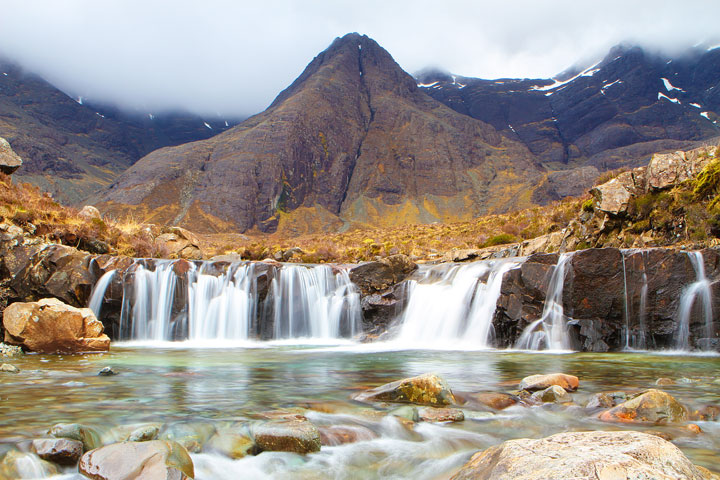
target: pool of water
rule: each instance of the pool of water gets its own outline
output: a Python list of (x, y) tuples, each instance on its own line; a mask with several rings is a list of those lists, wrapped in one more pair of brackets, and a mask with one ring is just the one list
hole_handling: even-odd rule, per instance
[[(377, 439), (322, 449), (320, 453), (303, 456), (287, 453), (267, 453), (235, 460), (208, 453), (193, 453), (197, 479), (272, 478), (359, 478), (438, 479), (450, 477), (474, 452), (509, 439), (528, 437), (537, 438), (568, 430), (613, 430), (625, 428), (666, 432), (693, 462), (720, 473), (720, 422), (696, 422), (704, 432), (696, 435), (678, 426), (633, 426), (602, 423), (582, 407), (594, 392), (622, 390), (632, 392), (654, 387), (659, 376), (676, 379), (676, 385), (660, 387), (693, 410), (708, 404), (720, 404), (720, 357), (645, 353), (530, 353), (503, 351), (459, 351), (399, 350), (387, 345), (271, 345), (217, 348), (201, 348), (178, 344), (114, 346), (110, 353), (76, 356), (30, 355), (11, 360), (22, 373), (0, 375), (0, 444), (22, 444), (24, 439), (42, 437), (51, 425), (63, 422), (81, 422), (109, 435), (119, 426), (143, 423), (206, 422), (219, 426), (252, 420), (259, 412), (290, 407), (310, 408), (305, 414), (317, 425), (361, 425), (375, 432)], [(394, 380), (429, 372), (442, 375), (456, 392), (511, 392), (523, 377), (537, 373), (565, 372), (580, 377), (580, 389), (572, 395), (577, 406), (512, 407), (496, 412), (467, 410), (465, 421), (453, 424), (418, 423), (412, 429), (387, 413), (389, 407), (363, 405), (350, 399), (354, 393)], [(110, 365), (119, 375), (109, 377), (97, 376), (98, 370)], [(81, 478), (69, 469), (59, 479)]]

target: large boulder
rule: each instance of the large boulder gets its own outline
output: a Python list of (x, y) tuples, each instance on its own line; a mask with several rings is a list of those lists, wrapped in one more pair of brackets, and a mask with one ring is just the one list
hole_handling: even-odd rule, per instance
[(679, 151), (673, 153), (661, 154), (660, 153), (653, 155), (647, 167), (646, 173), (647, 189), (659, 190), (674, 186), (684, 181), (695, 177), (711, 160), (711, 153), (714, 149), (705, 147), (692, 150), (687, 152)]
[(182, 258), (192, 260), (201, 260), (203, 257), (203, 253), (200, 247), (200, 241), (192, 232), (180, 227), (171, 227), (170, 231), (157, 236), (154, 241), (156, 248), (161, 251), (165, 257), (172, 258)]
[(109, 351), (110, 338), (104, 334), (103, 324), (97, 320), (90, 309), (73, 307), (53, 298), (33, 302), (17, 302), (8, 306), (3, 313), (3, 325), (5, 329), (5, 343), (16, 345), (33, 352), (44, 353), (74, 353), (98, 351)]
[(382, 385), (356, 395), (355, 400), (366, 402), (385, 402), (408, 403), (426, 405), (451, 405), (457, 403), (452, 391), (444, 379), (434, 374), (426, 374), (408, 378)]
[(633, 431), (618, 432), (565, 432), (541, 439), (521, 439), (508, 441), (477, 453), (451, 480), (527, 480), (550, 479), (607, 480), (622, 479), (709, 480), (714, 477), (706, 470), (694, 466), (675, 445), (656, 436)]
[(81, 458), (78, 472), (94, 480), (184, 480), (194, 478), (194, 468), (193, 463), (187, 451), (176, 442), (156, 440), (147, 442), (122, 442), (109, 445), (88, 452)]
[(610, 214), (617, 215), (626, 212), (633, 194), (635, 190), (635, 186), (632, 172), (625, 172), (612, 179), (607, 182), (593, 188), (591, 192), (595, 199), (595, 207), (600, 210)]
[(9, 175), (16, 171), (23, 163), (20, 157), (15, 153), (6, 139), (0, 137), (0, 172)]
[(302, 454), (311, 453), (320, 451), (321, 445), (321, 439), (319, 431), (316, 426), (303, 418), (285, 418), (287, 419), (273, 420), (264, 422), (254, 428), (253, 434), (256, 446), (262, 451), (271, 451), (292, 452)]
[(369, 294), (384, 291), (406, 279), (409, 275), (417, 269), (417, 265), (406, 256), (401, 254), (397, 254), (377, 261), (369, 262), (365, 263), (354, 268), (350, 271), (350, 278), (364, 294)]
[(688, 410), (673, 397), (665, 392), (655, 389), (650, 389), (637, 396), (601, 413), (599, 417), (602, 421), (632, 423), (677, 423), (686, 421), (689, 416)]

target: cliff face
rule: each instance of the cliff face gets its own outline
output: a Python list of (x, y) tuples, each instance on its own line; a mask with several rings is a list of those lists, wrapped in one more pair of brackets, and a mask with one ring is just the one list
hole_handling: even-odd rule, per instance
[(345, 223), (384, 225), (400, 223), (465, 220), (481, 214), (528, 206), (533, 183), (542, 176), (529, 151), (522, 144), (498, 134), (494, 127), (456, 112), (427, 96), (378, 44), (365, 36), (350, 34), (336, 40), (329, 48), (316, 57), (296, 81), (278, 96), (271, 106), (264, 112), (211, 139), (153, 152), (135, 164), (102, 195), (105, 209), (117, 214), (133, 211), (150, 222), (181, 224), (200, 231), (231, 229), (273, 231), (279, 228), (290, 233), (340, 227)]

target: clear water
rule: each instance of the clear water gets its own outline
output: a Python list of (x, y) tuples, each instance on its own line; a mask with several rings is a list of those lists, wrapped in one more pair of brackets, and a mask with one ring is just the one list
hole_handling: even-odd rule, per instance
[[(58, 422), (80, 422), (96, 427), (108, 436), (119, 426), (147, 422), (206, 421), (218, 425), (251, 420), (258, 412), (287, 407), (313, 407), (305, 414), (318, 425), (363, 425), (375, 432), (379, 438), (337, 447), (324, 447), (320, 453), (304, 456), (285, 453), (267, 453), (234, 461), (211, 453), (192, 454), (198, 479), (269, 478), (288, 479), (330, 478), (347, 479), (402, 478), (425, 479), (447, 479), (475, 452), (511, 438), (540, 437), (563, 431), (632, 428), (628, 426), (602, 423), (579, 407), (516, 407), (493, 413), (468, 411), (465, 422), (446, 425), (419, 423), (410, 431), (380, 407), (370, 407), (349, 400), (354, 393), (390, 381), (432, 371), (444, 376), (456, 392), (511, 392), (522, 377), (532, 374), (561, 371), (579, 376), (580, 388), (572, 397), (582, 407), (593, 392), (652, 388), (657, 377), (676, 378), (677, 385), (661, 387), (693, 409), (706, 404), (720, 404), (720, 357), (641, 353), (574, 353), (568, 354), (478, 351), (393, 350), (391, 344), (300, 346), (278, 343), (248, 348), (189, 348), (183, 344), (155, 344), (151, 346), (114, 346), (111, 353), (80, 356), (29, 355), (13, 361), (22, 371), (19, 375), (3, 374), (0, 396), (0, 444), (16, 444), (24, 439), (42, 436), (49, 427)], [(663, 430), (674, 437), (674, 442), (696, 463), (720, 472), (720, 422), (697, 422), (705, 432), (695, 436), (676, 426), (637, 426), (637, 430)], [(109, 377), (96, 376), (103, 366), (112, 366), (120, 375)], [(62, 478), (81, 478), (69, 469)]]

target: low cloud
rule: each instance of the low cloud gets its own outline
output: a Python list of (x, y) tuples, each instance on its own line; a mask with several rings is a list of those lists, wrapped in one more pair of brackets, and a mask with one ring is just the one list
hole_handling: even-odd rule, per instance
[(145, 112), (179, 108), (210, 115), (243, 116), (260, 111), (301, 72), (305, 65), (336, 37), (354, 31), (369, 35), (387, 49), (406, 71), (415, 72), (431, 64), (462, 75), (487, 78), (508, 77), (549, 77), (577, 62), (601, 56), (612, 46), (624, 41), (675, 53), (703, 41), (712, 43), (720, 13), (720, 2), (693, 0), (683, 2), (608, 0), (601, 2), (580, 2), (576, 0), (495, 2), (457, 1), (447, 4), (424, 0), (406, 1), (369, 0), (364, 2), (275, 0), (261, 2), (165, 0), (37, 0), (4, 5), (0, 22), (0, 52), (47, 78), (68, 93)]

